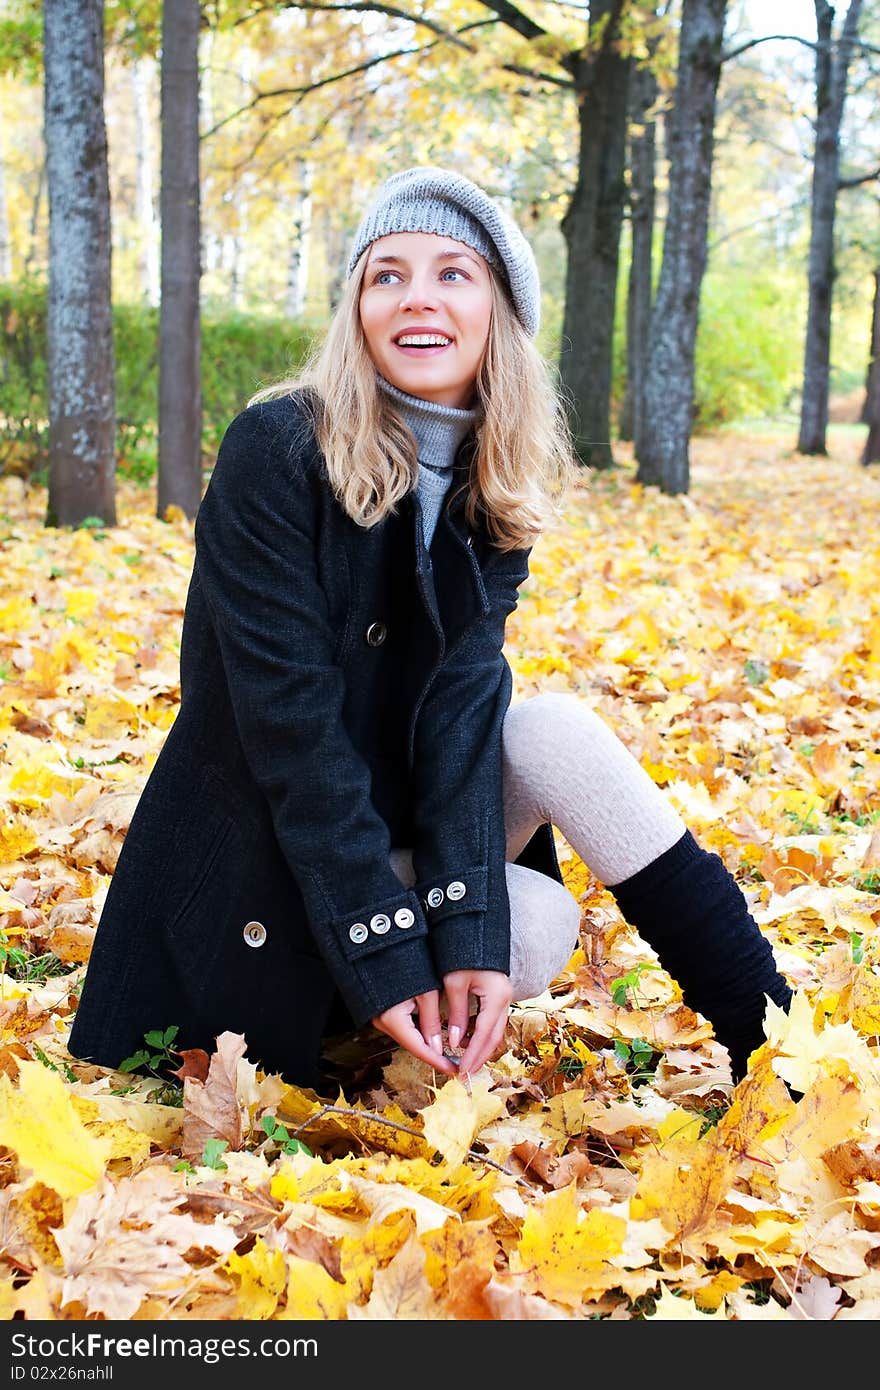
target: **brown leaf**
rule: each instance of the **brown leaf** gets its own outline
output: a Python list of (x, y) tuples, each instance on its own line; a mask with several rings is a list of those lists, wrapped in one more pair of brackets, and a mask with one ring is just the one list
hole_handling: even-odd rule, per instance
[(90, 1315), (100, 1314), (109, 1319), (131, 1319), (149, 1293), (171, 1296), (194, 1272), (184, 1255), (193, 1249), (212, 1251), (212, 1258), (232, 1251), (238, 1239), (234, 1231), (224, 1224), (203, 1225), (187, 1214), (175, 1211), (185, 1197), (181, 1176), (157, 1167), (143, 1170), (115, 1185), (106, 1175), (95, 1188), (80, 1198), (64, 1228), (54, 1233), (64, 1264), (63, 1306), (78, 1299)]
[(58, 902), (52, 909), (49, 916), (46, 945), (64, 964), (81, 964), (88, 961), (96, 931), (91, 902), (80, 900)]
[(52, 726), (44, 719), (30, 715), (22, 711), (16, 711), (10, 718), (9, 723), (20, 732), (44, 740), (52, 737), (53, 733)]
[(859, 1180), (880, 1182), (880, 1140), (876, 1136), (863, 1140), (849, 1139), (825, 1151), (821, 1156), (825, 1164), (842, 1185), (853, 1188)]
[(341, 1257), (339, 1249), (328, 1236), (318, 1231), (303, 1226), (293, 1230), (285, 1230), (286, 1249), (292, 1255), (320, 1264), (335, 1281), (344, 1282), (341, 1270)]
[(240, 1147), (243, 1131), (241, 1110), (236, 1089), (237, 1062), (246, 1054), (245, 1036), (227, 1031), (218, 1036), (216, 1050), (210, 1059), (206, 1081), (188, 1075), (184, 1081), (183, 1156), (191, 1160), (200, 1158), (208, 1139), (225, 1139), (233, 1151)]
[(510, 1152), (523, 1166), (524, 1172), (529, 1176), (535, 1175), (552, 1190), (563, 1187), (587, 1175), (593, 1166), (586, 1154), (574, 1152), (558, 1158), (542, 1146), (529, 1141), (525, 1141), (514, 1146)]
[(203, 1082), (208, 1078), (210, 1060), (209, 1055), (204, 1049), (184, 1049), (176, 1054), (183, 1058), (183, 1064), (178, 1068), (173, 1070), (173, 1074), (183, 1081), (187, 1078), (191, 1077)]

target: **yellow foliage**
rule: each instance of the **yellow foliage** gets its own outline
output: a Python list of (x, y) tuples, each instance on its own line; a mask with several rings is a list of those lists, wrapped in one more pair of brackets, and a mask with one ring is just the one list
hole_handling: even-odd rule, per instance
[(226, 1268), (239, 1279), (239, 1317), (252, 1320), (263, 1320), (273, 1317), (280, 1297), (288, 1281), (288, 1271), (281, 1249), (269, 1249), (262, 1237), (257, 1237), (252, 1249), (246, 1255), (239, 1255), (234, 1251), (227, 1257)]
[(103, 1138), (92, 1136), (78, 1114), (74, 1099), (58, 1074), (38, 1062), (24, 1061), (19, 1063), (18, 1086), (14, 1087), (7, 1076), (0, 1076), (0, 1142), (15, 1152), (25, 1173), (53, 1188), (62, 1198), (73, 1197), (92, 1188), (103, 1178), (106, 1165), (112, 1154), (112, 1144)]

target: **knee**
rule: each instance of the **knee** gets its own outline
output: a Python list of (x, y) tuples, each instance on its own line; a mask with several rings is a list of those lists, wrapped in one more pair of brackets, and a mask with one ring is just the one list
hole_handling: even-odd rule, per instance
[(543, 731), (550, 732), (562, 722), (568, 722), (581, 708), (586, 709), (579, 697), (572, 693), (549, 691), (527, 698), (510, 705), (505, 716), (502, 734), (504, 745), (511, 750), (523, 746), (533, 748)]
[(551, 761), (555, 761), (560, 749), (577, 750), (580, 755), (588, 757), (591, 747), (605, 745), (616, 736), (608, 724), (595, 712), (584, 698), (573, 693), (551, 691), (532, 696), (509, 707), (503, 724), (502, 737), (504, 755), (513, 766), (530, 767), (535, 765), (537, 752), (546, 748)]
[(511, 902), (511, 976), (515, 1000), (532, 998), (542, 993), (566, 966), (578, 944), (581, 910), (578, 900), (564, 885), (520, 866), (508, 864), (507, 871)]

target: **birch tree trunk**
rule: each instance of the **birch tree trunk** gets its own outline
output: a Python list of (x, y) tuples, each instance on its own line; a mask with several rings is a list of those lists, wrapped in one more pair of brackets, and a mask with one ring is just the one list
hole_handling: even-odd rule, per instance
[(622, 439), (636, 439), (641, 428), (644, 380), (653, 290), (652, 255), (655, 214), (656, 126), (650, 112), (657, 98), (657, 79), (650, 65), (645, 64), (633, 69), (631, 76), (630, 194), (631, 256), (627, 296), (626, 341), (627, 378), (619, 432)]
[(285, 311), (288, 317), (296, 319), (303, 314), (306, 301), (309, 267), (309, 247), (311, 232), (311, 216), (312, 208), (309, 169), (305, 161), (299, 159), (296, 165), (298, 191), (292, 201), (290, 212), (291, 241), (289, 255)]
[(115, 404), (111, 285), (111, 229), (107, 145), (104, 115), (103, 0), (44, 0), (44, 129), (49, 199), (49, 270), (47, 328), (49, 437), (48, 526), (76, 526), (87, 517), (99, 517), (105, 525), (115, 525)]
[(637, 480), (673, 495), (689, 491), (689, 443), (692, 430), (695, 352), (701, 286), (707, 258), (707, 239), (713, 155), (716, 101), (727, 0), (683, 0), (675, 105), (667, 128), (669, 132), (669, 192), (660, 277), (651, 320), (640, 427), (636, 436)]
[(5, 161), (1, 141), (0, 144), (0, 281), (10, 281), (12, 277), (12, 266), (11, 239), (6, 192)]
[(584, 465), (603, 469), (614, 463), (610, 437), (610, 411), (613, 337), (621, 224), (626, 197), (625, 170), (628, 77), (631, 60), (617, 52), (621, 0), (594, 0), (590, 8), (590, 32), (602, 34), (595, 49), (572, 55), (567, 64), (574, 79), (579, 118), (579, 162), (577, 182), (561, 227), (567, 244), (565, 307), (559, 362), (560, 379), (573, 406), (571, 423), (576, 453)]
[(142, 57), (132, 65), (132, 89), (134, 101), (136, 140), (136, 207), (141, 236), (140, 269), (143, 297), (150, 306), (158, 306), (160, 297), (159, 247), (159, 228), (155, 210), (153, 189), (154, 171), (153, 128), (150, 107), (150, 93), (153, 63)]
[(804, 454), (825, 455), (828, 416), (833, 285), (835, 276), (834, 257), (834, 230), (840, 159), (840, 129), (844, 110), (849, 65), (857, 35), (862, 0), (851, 0), (838, 45), (833, 45), (834, 8), (824, 0), (815, 0), (817, 39), (815, 74), (817, 111), (811, 207), (811, 222), (808, 273), (808, 306), (798, 451)]
[(196, 514), (202, 493), (201, 442), (202, 423), (200, 313), (199, 77), (198, 70), (199, 0), (164, 0), (162, 20), (161, 99), (161, 287), (159, 389), (159, 465), (157, 515), (163, 517), (168, 504), (177, 504), (190, 519)]

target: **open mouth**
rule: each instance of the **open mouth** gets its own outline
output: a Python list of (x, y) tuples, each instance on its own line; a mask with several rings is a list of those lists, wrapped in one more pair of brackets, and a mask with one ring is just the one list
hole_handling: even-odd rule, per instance
[(439, 352), (450, 346), (453, 340), (445, 334), (437, 333), (402, 333), (394, 341), (396, 346), (403, 351), (414, 355)]

